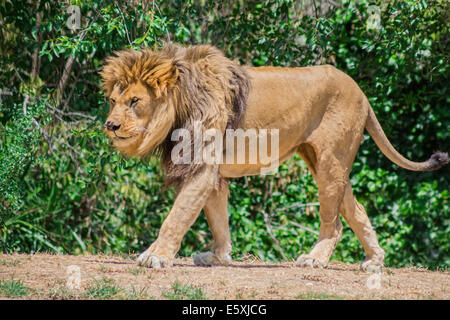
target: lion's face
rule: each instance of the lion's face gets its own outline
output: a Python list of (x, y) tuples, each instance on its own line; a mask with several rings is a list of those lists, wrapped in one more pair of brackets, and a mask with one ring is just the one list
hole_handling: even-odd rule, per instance
[[(244, 109), (249, 90), (249, 84), (245, 70), (227, 58), (218, 50), (207, 45), (185, 48), (171, 44), (159, 50), (155, 51), (148, 48), (137, 50), (126, 49), (115, 53), (106, 59), (101, 73), (103, 90), (111, 105), (110, 112), (105, 124), (107, 133), (116, 149), (127, 156), (145, 157), (158, 147), (164, 153), (163, 158), (169, 160), (172, 143), (167, 139), (173, 129), (177, 126), (192, 130), (196, 121), (201, 121), (205, 128), (219, 128), (224, 131), (228, 123), (232, 127), (236, 127)], [(185, 167), (186, 176), (197, 164)], [(177, 178), (182, 176), (180, 169), (176, 174)]]
[[(168, 106), (164, 103), (163, 99), (157, 99), (151, 90), (145, 85), (139, 81), (129, 85), (122, 90), (119, 85), (115, 86), (109, 97), (110, 107), (110, 111), (105, 124), (106, 131), (116, 149), (127, 156), (141, 156), (153, 150), (161, 141), (161, 134), (167, 134), (172, 124), (171, 117), (167, 117), (168, 113)], [(161, 117), (165, 112), (166, 116)]]

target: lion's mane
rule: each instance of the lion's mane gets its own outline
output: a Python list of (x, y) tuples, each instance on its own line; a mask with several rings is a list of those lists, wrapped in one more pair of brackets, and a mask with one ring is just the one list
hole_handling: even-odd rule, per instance
[[(193, 137), (194, 121), (201, 121), (203, 131), (214, 127), (224, 132), (226, 128), (236, 128), (245, 109), (250, 88), (250, 84), (245, 67), (225, 57), (221, 51), (209, 45), (203, 45), (188, 47), (184, 47), (174, 44), (166, 44), (161, 50), (152, 50), (147, 48), (140, 50), (123, 50), (108, 58), (101, 74), (103, 79), (103, 86), (106, 96), (110, 95), (116, 85), (124, 89), (133, 82), (140, 81), (148, 86), (154, 94), (156, 99), (171, 106), (175, 111), (174, 121), (170, 125), (167, 134), (164, 132), (156, 148), (142, 146), (139, 156), (144, 157), (156, 151), (161, 154), (162, 161), (166, 174), (166, 180), (169, 184), (178, 183), (191, 177), (204, 165), (200, 164), (174, 164), (171, 160), (171, 152), (176, 142), (171, 141), (172, 130), (179, 128), (187, 128)], [(147, 134), (158, 135), (155, 131)], [(168, 128), (162, 124), (161, 128)]]

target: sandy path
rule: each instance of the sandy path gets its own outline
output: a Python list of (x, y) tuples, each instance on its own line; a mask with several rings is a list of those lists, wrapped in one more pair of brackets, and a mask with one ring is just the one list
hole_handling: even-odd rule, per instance
[[(20, 299), (77, 299), (98, 298), (123, 299), (167, 299), (190, 298), (223, 299), (412, 299), (450, 299), (450, 272), (441, 272), (415, 268), (385, 269), (381, 275), (373, 275), (360, 272), (358, 266), (332, 261), (327, 269), (297, 268), (293, 262), (277, 264), (256, 261), (234, 262), (230, 267), (195, 267), (191, 259), (177, 259), (173, 268), (159, 270), (137, 267), (133, 260), (127, 257), (100, 255), (73, 255), (26, 254), (0, 255), (0, 284), (13, 281), (21, 281), (29, 290)], [(69, 266), (76, 266), (74, 270), (80, 272), (80, 285), (78, 289), (69, 290), (67, 284)], [(14, 297), (7, 293), (0, 285), (0, 298), (4, 299)]]

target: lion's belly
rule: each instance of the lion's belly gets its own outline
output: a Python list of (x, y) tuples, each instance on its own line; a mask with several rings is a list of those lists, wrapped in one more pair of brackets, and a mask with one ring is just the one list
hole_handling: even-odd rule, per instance
[(294, 149), (282, 155), (274, 162), (269, 165), (264, 165), (260, 163), (254, 164), (221, 164), (219, 167), (219, 172), (222, 177), (227, 178), (236, 178), (246, 176), (265, 174), (268, 174), (274, 171), (282, 163), (289, 158), (294, 154), (296, 150)]

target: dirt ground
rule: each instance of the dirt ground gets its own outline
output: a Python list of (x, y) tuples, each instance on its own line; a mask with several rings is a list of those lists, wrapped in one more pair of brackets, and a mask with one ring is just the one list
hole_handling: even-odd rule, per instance
[(99, 255), (86, 255), (14, 254), (10, 255), (0, 254), (0, 299), (248, 299), (252, 300), (273, 299), (450, 299), (450, 271), (440, 272), (416, 268), (384, 269), (383, 273), (374, 275), (359, 271), (359, 265), (331, 262), (327, 269), (296, 268), (294, 261), (278, 264), (261, 262), (251, 258), (225, 267), (198, 267), (193, 265), (192, 258), (176, 259), (173, 268), (158, 270), (138, 267), (132, 258), (128, 257)]

